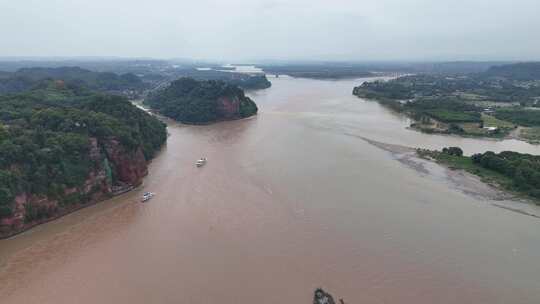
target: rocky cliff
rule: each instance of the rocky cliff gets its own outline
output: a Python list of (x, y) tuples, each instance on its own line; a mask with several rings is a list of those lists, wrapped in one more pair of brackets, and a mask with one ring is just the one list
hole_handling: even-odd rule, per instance
[(65, 214), (132, 189), (142, 183), (143, 178), (148, 173), (146, 160), (141, 147), (129, 151), (115, 139), (100, 141), (96, 138), (90, 138), (88, 156), (94, 164), (93, 169), (89, 171), (87, 178), (81, 186), (64, 189), (62, 195), (57, 196), (37, 195), (26, 192), (19, 193), (14, 199), (14, 208), (11, 216), (0, 219), (0, 238), (11, 236), (39, 224), (49, 221)]
[(217, 108), (218, 114), (224, 118), (229, 119), (233, 119), (239, 115), (240, 106), (240, 102), (239, 98), (235, 97), (220, 97), (219, 99), (218, 97)]
[(142, 182), (142, 178), (148, 174), (148, 172), (145, 158), (141, 147), (136, 148), (135, 150), (131, 152), (127, 151), (117, 140), (109, 140), (103, 143), (107, 161), (116, 173), (116, 179), (117, 183), (135, 186), (137, 186)]
[(0, 237), (12, 234), (113, 195), (127, 191), (140, 184), (147, 173), (147, 163), (167, 140), (166, 125), (158, 119), (136, 107), (124, 97), (91, 92), (85, 89), (75, 88), (61, 81), (48, 81), (45, 87), (18, 94), (0, 96), (0, 196)]

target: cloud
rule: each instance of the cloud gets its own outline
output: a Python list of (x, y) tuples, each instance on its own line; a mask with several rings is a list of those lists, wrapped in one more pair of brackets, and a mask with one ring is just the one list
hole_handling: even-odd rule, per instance
[(184, 57), (231, 60), (280, 59), (366, 60), (403, 59), (540, 59), (540, 27), (540, 19), (535, 15), (540, 9), (538, 0), (468, 0), (441, 1), (423, 0), (310, 0), (285, 1), (281, 0), (235, 0), (223, 1), (209, 0), (187, 1), (159, 0), (148, 1), (108, 0), (52, 0), (48, 1), (26, 0), (11, 1), (0, 0), (0, 35), (2, 39), (1, 56), (115, 56)]

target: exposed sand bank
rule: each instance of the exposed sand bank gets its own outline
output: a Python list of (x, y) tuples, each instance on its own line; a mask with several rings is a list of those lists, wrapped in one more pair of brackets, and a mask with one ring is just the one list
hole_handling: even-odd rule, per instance
[[(540, 218), (540, 213), (531, 202), (515, 195), (514, 194), (483, 182), (480, 177), (463, 170), (452, 169), (442, 164), (437, 163), (433, 160), (429, 160), (418, 157), (415, 148), (380, 142), (363, 137), (357, 136), (374, 146), (391, 153), (394, 158), (401, 163), (413, 169), (422, 175), (428, 176), (435, 178), (442, 179), (454, 188), (468, 195), (487, 201), (491, 201), (493, 206), (533, 217)], [(519, 203), (518, 207), (515, 203)]]

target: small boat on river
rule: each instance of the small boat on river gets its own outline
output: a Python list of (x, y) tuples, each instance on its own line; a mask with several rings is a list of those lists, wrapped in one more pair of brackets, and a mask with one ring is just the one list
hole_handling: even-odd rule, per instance
[(145, 192), (142, 197), (142, 202), (146, 202), (150, 200), (155, 194), (156, 193), (149, 192)]
[(197, 159), (196, 165), (197, 167), (201, 167), (205, 165), (207, 161), (207, 159), (206, 158), (202, 158), (198, 160)]

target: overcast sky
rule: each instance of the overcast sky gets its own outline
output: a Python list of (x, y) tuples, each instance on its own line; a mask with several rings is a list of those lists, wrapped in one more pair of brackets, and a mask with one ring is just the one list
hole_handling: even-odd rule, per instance
[(191, 1), (169, 0), (0, 0), (0, 56), (105, 56), (241, 60), (245, 61), (267, 59), (346, 60), (540, 60), (540, 0), (222, 0), (197, 0)]

